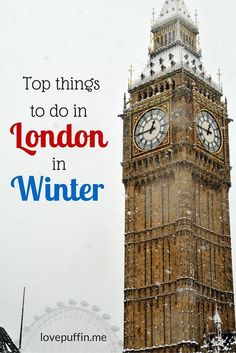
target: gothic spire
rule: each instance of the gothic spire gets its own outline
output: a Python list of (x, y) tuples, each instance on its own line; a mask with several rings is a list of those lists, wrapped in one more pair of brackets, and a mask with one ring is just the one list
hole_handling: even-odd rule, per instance
[(218, 309), (216, 305), (216, 309), (215, 314), (213, 318), (214, 323), (217, 325), (221, 325), (222, 323), (220, 316), (218, 312)]
[(196, 26), (195, 22), (192, 20), (184, 0), (165, 0), (162, 10), (158, 19), (157, 20), (157, 25), (170, 20), (173, 18), (177, 17), (181, 18), (186, 21), (193, 26)]
[(177, 13), (181, 13), (188, 18), (190, 18), (190, 16), (188, 10), (184, 1), (182, 0), (166, 0), (165, 2), (162, 10), (160, 16), (166, 16)]
[(201, 52), (199, 44), (199, 34), (197, 16), (195, 14), (195, 20), (192, 20), (184, 0), (165, 0), (164, 4), (159, 16), (156, 19), (153, 11), (153, 18), (151, 30), (151, 44), (149, 48), (149, 60), (146, 66), (142, 71), (138, 80), (132, 81), (130, 80), (129, 88), (131, 89), (138, 86), (141, 83), (145, 83), (175, 71), (182, 67), (216, 90), (221, 92), (220, 87), (214, 83), (211, 77), (205, 71), (201, 58)]

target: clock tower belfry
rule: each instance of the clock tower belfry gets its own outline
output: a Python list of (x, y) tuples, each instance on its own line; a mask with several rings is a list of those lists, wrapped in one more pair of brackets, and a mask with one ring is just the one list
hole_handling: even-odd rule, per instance
[(201, 59), (197, 21), (192, 20), (183, 0), (166, 0), (160, 15), (151, 28), (152, 37), (148, 63), (137, 81), (130, 82), (129, 89), (130, 98), (128, 104), (125, 99), (122, 117), (124, 126), (123, 147), (123, 179), (126, 195), (125, 230), (125, 289), (124, 312), (124, 352), (144, 353), (187, 353), (205, 351), (208, 344), (211, 349), (216, 325), (221, 335), (221, 342), (229, 342), (235, 330), (235, 323), (228, 193), (230, 186), (230, 171), (229, 152), (227, 103), (222, 101), (222, 90), (205, 71)]

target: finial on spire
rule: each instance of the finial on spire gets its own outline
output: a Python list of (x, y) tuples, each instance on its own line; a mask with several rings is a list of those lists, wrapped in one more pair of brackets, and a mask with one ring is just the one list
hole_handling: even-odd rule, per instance
[(216, 308), (214, 318), (213, 319), (215, 324), (221, 324), (222, 323), (218, 310), (217, 304), (216, 303)]
[(152, 15), (152, 26), (154, 24), (155, 20), (155, 8), (153, 8)]
[(228, 101), (226, 95), (225, 98), (225, 105), (227, 111), (228, 105)]
[(200, 36), (198, 33), (197, 40), (197, 49), (199, 52), (200, 48)]
[(213, 318), (213, 320), (215, 327), (215, 332), (216, 338), (221, 338), (222, 332), (221, 330), (222, 326), (222, 321), (219, 314), (217, 304), (216, 302), (215, 314)]
[(195, 23), (198, 27), (198, 12), (196, 8), (195, 13), (194, 17), (195, 15)]
[(228, 118), (228, 101), (226, 95), (225, 97), (225, 104), (224, 102), (225, 111), (227, 119), (228, 124), (229, 123), (235, 121), (232, 119)]
[(129, 86), (130, 87), (133, 81), (133, 70), (134, 72), (133, 67), (131, 64), (129, 69), (130, 70), (128, 70), (130, 74), (129, 79), (129, 84), (128, 82)]
[(153, 51), (154, 49), (154, 35), (151, 31), (150, 33), (150, 50)]
[(220, 87), (221, 85), (221, 80), (222, 74), (220, 69), (219, 68), (217, 73), (218, 79), (218, 83)]
[(125, 111), (127, 103), (126, 97), (126, 93), (124, 93), (124, 101), (123, 99), (124, 103), (124, 107), (123, 105)]
[(222, 73), (220, 69), (219, 68), (217, 73), (218, 79), (218, 84), (221, 89), (222, 93), (223, 91), (223, 85), (221, 77), (222, 79)]

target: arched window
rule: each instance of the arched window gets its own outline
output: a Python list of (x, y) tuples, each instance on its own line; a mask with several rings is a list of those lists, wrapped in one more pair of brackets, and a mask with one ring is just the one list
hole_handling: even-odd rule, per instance
[(153, 95), (153, 90), (151, 86), (149, 89), (149, 97), (152, 97)]
[(172, 80), (172, 89), (176, 89), (174, 88), (176, 87), (175, 80)]
[(154, 91), (155, 95), (159, 92), (158, 87), (159, 86), (155, 86), (155, 90)]
[(143, 99), (146, 99), (147, 97), (147, 93), (146, 89), (143, 93)]
[(160, 87), (160, 92), (164, 92), (164, 84), (162, 83)]
[(165, 35), (165, 46), (167, 43), (167, 32)]

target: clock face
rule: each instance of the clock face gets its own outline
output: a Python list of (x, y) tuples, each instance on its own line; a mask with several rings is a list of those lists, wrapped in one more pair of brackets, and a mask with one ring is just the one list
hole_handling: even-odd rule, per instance
[(149, 111), (142, 116), (139, 120), (135, 127), (134, 132), (134, 138), (137, 145), (140, 149), (146, 150), (150, 150), (156, 148), (164, 139), (167, 134), (168, 130), (168, 121), (167, 114), (163, 111), (158, 109), (154, 109)]
[(221, 149), (222, 139), (221, 132), (218, 124), (216, 120), (210, 113), (206, 111), (201, 111), (203, 112), (200, 112), (197, 118), (197, 125), (199, 137), (204, 147), (209, 151), (213, 153), (219, 151), (220, 147)]

